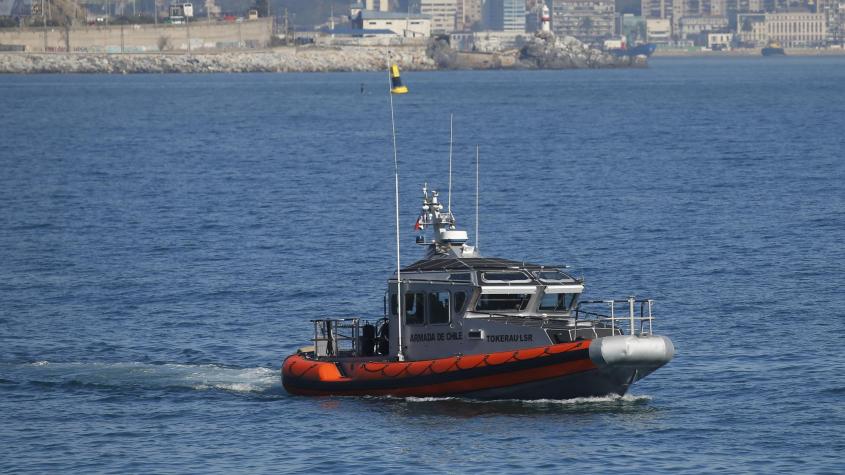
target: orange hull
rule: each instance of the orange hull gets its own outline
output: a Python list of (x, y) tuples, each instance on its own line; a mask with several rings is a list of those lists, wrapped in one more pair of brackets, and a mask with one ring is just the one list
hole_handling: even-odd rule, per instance
[(349, 363), (313, 360), (298, 354), (292, 355), (285, 359), (282, 369), (283, 385), (289, 393), (302, 395), (381, 395), (426, 397), (431, 396), (455, 396), (490, 391), (505, 391), (509, 388), (540, 383), (588, 372), (597, 368), (589, 356), (590, 339), (576, 342), (512, 351), (407, 362), (361, 362)]

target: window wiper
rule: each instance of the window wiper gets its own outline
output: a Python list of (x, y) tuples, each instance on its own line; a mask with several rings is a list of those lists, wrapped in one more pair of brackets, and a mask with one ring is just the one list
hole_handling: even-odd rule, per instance
[(478, 311), (477, 310), (474, 312), (488, 315), (491, 317), (517, 318), (536, 319), (543, 320), (547, 318), (537, 315), (524, 315), (504, 314), (492, 312)]

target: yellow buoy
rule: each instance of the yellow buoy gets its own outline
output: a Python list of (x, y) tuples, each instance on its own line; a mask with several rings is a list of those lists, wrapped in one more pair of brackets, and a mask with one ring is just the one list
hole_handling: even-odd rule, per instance
[(396, 94), (404, 94), (408, 92), (407, 87), (403, 85), (400, 76), (399, 66), (393, 63), (390, 67), (391, 93)]

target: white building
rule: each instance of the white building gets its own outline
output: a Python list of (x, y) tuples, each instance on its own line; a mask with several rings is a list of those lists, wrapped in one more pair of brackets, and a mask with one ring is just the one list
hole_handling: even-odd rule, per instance
[(431, 17), (431, 31), (435, 33), (450, 33), (456, 30), (459, 2), (461, 0), (420, 0), (420, 12)]
[(733, 39), (733, 33), (708, 33), (707, 38), (707, 48), (711, 50), (729, 50)]
[(646, 21), (646, 34), (648, 42), (653, 43), (667, 44), (671, 41), (672, 33), (672, 25), (670, 19), (648, 18)]
[(703, 32), (710, 31), (716, 31), (728, 28), (728, 19), (724, 16), (687, 16), (681, 18), (679, 22), (679, 36), (683, 39), (690, 39), (699, 35)]
[(670, 36), (673, 31), (678, 30), (680, 18), (684, 16), (688, 10), (685, 4), (685, 0), (641, 0), (641, 16), (649, 20), (655, 19), (666, 20), (670, 21)]
[(381, 31), (388, 30), (399, 36), (411, 38), (416, 38), (427, 37), (431, 35), (431, 17), (427, 15), (396, 12), (388, 12), (361, 10), (356, 15), (351, 18), (352, 28), (354, 29), (368, 31)]
[(616, 34), (616, 21), (615, 2), (611, 0), (553, 0), (552, 5), (552, 28), (557, 35), (572, 36), (583, 42), (589, 43), (600, 42), (612, 37)]
[(827, 35), (825, 15), (806, 12), (790, 12), (788, 13), (745, 14), (738, 14), (737, 34), (743, 42), (753, 44), (757, 46), (764, 46), (770, 41), (777, 41), (784, 47), (813, 47), (822, 45)]

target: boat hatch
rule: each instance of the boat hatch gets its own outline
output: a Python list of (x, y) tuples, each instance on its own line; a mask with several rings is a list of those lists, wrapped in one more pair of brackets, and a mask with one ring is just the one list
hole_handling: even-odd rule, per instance
[(542, 271), (537, 271), (533, 273), (539, 281), (543, 283), (576, 283), (577, 281), (575, 278), (559, 270), (546, 270)]
[(521, 294), (525, 293), (530, 294), (536, 293), (537, 287), (533, 285), (522, 285), (518, 286), (481, 286), (481, 294)]
[(482, 281), (488, 283), (528, 283), (532, 282), (531, 278), (526, 274), (520, 271), (512, 271), (504, 272), (499, 271), (495, 272), (481, 272)]

